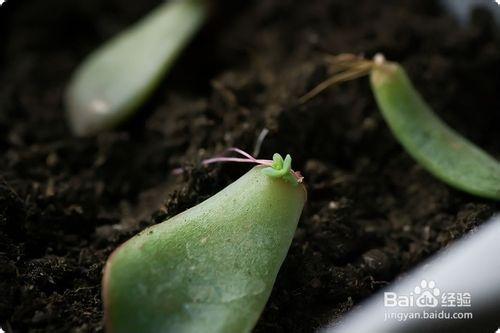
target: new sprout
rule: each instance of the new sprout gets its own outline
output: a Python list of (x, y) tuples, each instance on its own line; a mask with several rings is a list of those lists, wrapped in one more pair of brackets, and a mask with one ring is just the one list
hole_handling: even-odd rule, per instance
[(300, 101), (305, 102), (333, 84), (370, 74), (371, 87), (383, 116), (397, 139), (414, 159), (435, 176), (451, 186), (474, 195), (499, 200), (500, 196), (500, 163), (451, 128), (439, 119), (414, 88), (405, 71), (398, 63), (386, 61), (382, 55), (378, 55), (371, 61), (351, 55), (341, 55), (329, 59), (339, 71), (333, 77), (319, 85), (310, 92), (302, 97)]
[(161, 79), (172, 65), (182, 50), (201, 26), (207, 16), (208, 7), (207, 0), (180, 0), (170, 1), (160, 5), (146, 17), (92, 53), (77, 69), (69, 84), (66, 94), (66, 105), (70, 124), (74, 133), (81, 136), (90, 135), (114, 127), (129, 117), (150, 95)]
[[(226, 153), (234, 152), (244, 157), (231, 157), (221, 156), (208, 159), (202, 161), (202, 165), (208, 165), (213, 163), (232, 162), (249, 163), (261, 165), (269, 167), (263, 169), (263, 172), (269, 176), (275, 178), (281, 178), (295, 186), (303, 181), (303, 178), (300, 172), (291, 169), (291, 157), (288, 153), (284, 160), (281, 155), (276, 152), (273, 156), (273, 160), (259, 159), (254, 158), (253, 156), (238, 148), (233, 147), (226, 149)], [(173, 173), (181, 173), (183, 169), (176, 169)]]
[(234, 148), (230, 150), (242, 154), (243, 158), (219, 157), (205, 161), (204, 164), (237, 160), (260, 164), (218, 193), (196, 206), (155, 226), (148, 228), (122, 245), (111, 255), (106, 266), (103, 281), (103, 292), (106, 327), (110, 332), (251, 332), (267, 301), (279, 269), (287, 253), (306, 199), (305, 187), (297, 182), (297, 174), (291, 171), (291, 159), (288, 155), (285, 159), (276, 154), (274, 160), (258, 160), (242, 151)]

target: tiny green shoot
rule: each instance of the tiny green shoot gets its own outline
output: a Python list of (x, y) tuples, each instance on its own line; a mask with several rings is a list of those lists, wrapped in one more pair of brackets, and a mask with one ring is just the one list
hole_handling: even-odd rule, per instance
[(413, 86), (402, 66), (394, 62), (386, 61), (382, 55), (378, 55), (371, 61), (351, 55), (345, 54), (329, 58), (332, 64), (338, 70), (336, 74), (316, 87), (300, 99), (301, 104), (306, 102), (333, 84), (354, 79), (369, 74), (371, 83), (371, 87), (383, 116), (396, 138), (413, 158), (437, 178), (455, 188), (474, 195), (495, 200), (500, 200), (500, 163), (481, 149), (444, 123), (430, 108)]
[(148, 15), (137, 23), (109, 41), (88, 56), (75, 72), (67, 89), (65, 99), (68, 118), (72, 131), (79, 136), (88, 136), (115, 127), (132, 115), (151, 94), (164, 75), (171, 67), (183, 49), (202, 25), (208, 15), (208, 0), (175, 0), (161, 4)]
[(281, 178), (289, 182), (295, 186), (299, 185), (298, 184), (297, 180), (291, 172), (291, 156), (287, 154), (284, 160), (281, 155), (277, 153), (273, 155), (273, 161), (272, 165), (262, 170), (264, 174), (270, 177), (275, 178)]
[(212, 197), (182, 213), (143, 231), (119, 247), (108, 259), (103, 280), (103, 293), (106, 327), (108, 332), (208, 332), (251, 332), (270, 295), (276, 276), (290, 245), (306, 199), (306, 192), (299, 173), (291, 170), (291, 158), (275, 155), (273, 160), (258, 160), (234, 147), (231, 151), (240, 153), (244, 158), (222, 156), (207, 160), (203, 164), (231, 161), (260, 164)]

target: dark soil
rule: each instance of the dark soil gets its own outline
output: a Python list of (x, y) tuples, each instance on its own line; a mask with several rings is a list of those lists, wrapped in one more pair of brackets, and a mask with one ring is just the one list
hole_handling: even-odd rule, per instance
[[(256, 139), (264, 127), (270, 130), (259, 155), (268, 158), (275, 152), (292, 153), (295, 168), (303, 172), (310, 195), (288, 256), (277, 279), (275, 289), (255, 332), (306, 332), (342, 314), (405, 271), (485, 221), (500, 205), (455, 191), (430, 176), (409, 157), (391, 135), (376, 108), (366, 78), (331, 89), (305, 105), (297, 106), (296, 99), (329, 75), (323, 55), (345, 52), (363, 53), (371, 57), (376, 51), (403, 63), (418, 88), (433, 107), (450, 124), (496, 157), (500, 157), (500, 98), (500, 39), (487, 12), (475, 11), (471, 25), (462, 29), (431, 0), (397, 1), (286, 0), (242, 1), (240, 6), (229, 0), (220, 1), (207, 28), (199, 35), (138, 117), (114, 132), (87, 139), (73, 138), (66, 123), (61, 96), (74, 68), (89, 51), (158, 4), (160, 0), (134, 1), (7, 0), (0, 12), (0, 327), (15, 332), (91, 332), (103, 330), (100, 285), (103, 265), (110, 252), (135, 233), (206, 199), (242, 174), (246, 166), (226, 165), (204, 169), (195, 165), (202, 158), (212, 156), (233, 145), (252, 152)], [(189, 171), (182, 177), (170, 176), (171, 168), (187, 165)]]

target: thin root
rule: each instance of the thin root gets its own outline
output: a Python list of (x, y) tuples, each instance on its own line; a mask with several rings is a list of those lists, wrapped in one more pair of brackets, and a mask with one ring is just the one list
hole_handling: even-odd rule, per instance
[(263, 128), (258, 137), (255, 144), (253, 152), (253, 156), (258, 156), (260, 152), (262, 145), (265, 139), (269, 132), (270, 131), (266, 128)]
[(344, 82), (349, 81), (368, 75), (372, 69), (374, 65), (384, 61), (383, 57), (380, 53), (376, 55), (373, 61), (365, 59), (365, 58), (351, 54), (342, 54), (335, 56), (327, 56), (326, 61), (332, 66), (331, 70), (332, 76), (319, 84), (306, 94), (299, 98), (299, 103), (303, 104), (316, 96), (331, 86)]
[[(257, 159), (248, 153), (239, 148), (231, 147), (226, 150), (222, 155), (207, 159), (203, 160), (201, 164), (206, 166), (207, 165), (215, 163), (233, 162), (242, 163), (251, 163), (264, 166), (271, 167), (273, 166), (273, 160), (263, 159)], [(303, 177), (299, 171), (295, 171), (290, 168), (290, 173), (295, 179), (296, 183), (303, 183)], [(185, 170), (182, 168), (177, 168), (172, 171), (173, 174), (178, 175), (182, 174)], [(234, 152), (244, 157), (230, 157), (224, 155), (231, 152)]]

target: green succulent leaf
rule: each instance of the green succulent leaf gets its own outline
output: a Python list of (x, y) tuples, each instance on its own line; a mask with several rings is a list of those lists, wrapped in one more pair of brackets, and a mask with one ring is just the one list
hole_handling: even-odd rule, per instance
[(263, 167), (258, 165), (232, 184), (202, 203), (166, 221), (145, 230), (119, 247), (108, 260), (103, 280), (103, 292), (106, 327), (109, 332), (157, 333), (170, 332), (181, 333), (250, 332), (258, 319), (271, 292), (276, 276), (291, 243), (306, 197), (304, 186), (294, 186), (280, 178), (269, 177), (263, 173)]
[(403, 68), (397, 63), (388, 62), (375, 65), (371, 73), (371, 86), (382, 114), (397, 139), (414, 159), (435, 176), (446, 183), (456, 188), (474, 195), (492, 199), (500, 200), (500, 163), (481, 149), (444, 123), (431, 109), (415, 89)]
[(66, 94), (66, 107), (70, 124), (74, 134), (82, 136), (91, 135), (118, 125), (134, 113), (150, 95), (165, 74), (171, 67), (183, 49), (198, 30), (207, 17), (208, 7), (208, 0), (173, 0), (160, 5), (147, 16), (96, 50), (78, 67), (69, 84)]

